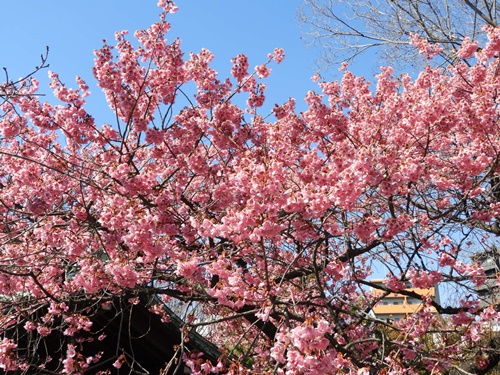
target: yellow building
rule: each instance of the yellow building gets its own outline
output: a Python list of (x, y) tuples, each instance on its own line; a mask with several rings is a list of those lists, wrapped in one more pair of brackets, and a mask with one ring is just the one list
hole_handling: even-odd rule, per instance
[[(384, 297), (380, 302), (375, 305), (372, 311), (376, 318), (383, 320), (391, 319), (397, 321), (418, 311), (422, 306), (422, 300), (397, 293), (390, 293)], [(408, 282), (405, 290), (413, 292), (421, 296), (428, 296), (437, 302), (439, 302), (439, 291), (437, 287), (428, 289), (412, 288)], [(385, 293), (381, 290), (372, 288), (372, 294), (383, 296)], [(385, 286), (383, 280), (378, 279), (376, 280), (372, 280), (372, 283)]]

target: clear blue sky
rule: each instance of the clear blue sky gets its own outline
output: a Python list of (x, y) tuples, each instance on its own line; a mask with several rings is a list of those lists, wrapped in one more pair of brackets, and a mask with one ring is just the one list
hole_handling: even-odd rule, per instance
[[(231, 67), (230, 58), (242, 53), (249, 55), (251, 67), (264, 62), (275, 47), (285, 48), (286, 58), (282, 64), (272, 66), (273, 71), (268, 83), (267, 95), (271, 104), (284, 102), (290, 97), (296, 98), (298, 103), (303, 103), (302, 99), (308, 90), (318, 88), (309, 78), (314, 74), (315, 61), (319, 52), (306, 46), (301, 37), (295, 12), (303, 0), (178, 0), (179, 11), (170, 17), (172, 28), (168, 39), (181, 38), (184, 53), (197, 52), (202, 48), (207, 48), (215, 54), (213, 66), (223, 78), (228, 76)], [(114, 41), (114, 32), (123, 29), (133, 31), (145, 28), (157, 20), (159, 11), (154, 0), (82, 0), (76, 1), (49, 0), (45, 1), (7, 1), (2, 4), (2, 21), (0, 25), (0, 67), (7, 67), (11, 78), (16, 78), (29, 72), (39, 63), (39, 57), (48, 45), (50, 49), (49, 57), (50, 69), (58, 73), (67, 86), (74, 86), (74, 76), (80, 75), (90, 83), (92, 95), (89, 102), (92, 106), (103, 101), (99, 89), (93, 86), (91, 70), (93, 63), (93, 50), (100, 47), (105, 37), (110, 43)], [(43, 71), (36, 76), (42, 83), (40, 91), (50, 95), (50, 91), (46, 86), (47, 71)]]

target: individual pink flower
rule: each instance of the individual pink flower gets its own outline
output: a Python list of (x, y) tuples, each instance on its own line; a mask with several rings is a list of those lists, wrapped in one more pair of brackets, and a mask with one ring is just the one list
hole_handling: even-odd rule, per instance
[(186, 278), (191, 278), (200, 267), (199, 266), (199, 258), (195, 257), (193, 257), (193, 258), (187, 261), (178, 261), (177, 264), (177, 273), (181, 276), (185, 277)]
[(248, 60), (247, 56), (243, 55), (244, 54), (240, 54), (235, 58), (231, 59), (233, 66), (231, 70), (231, 73), (236, 80), (240, 83), (242, 82), (244, 78), (248, 75), (248, 66), (249, 68)]
[(120, 355), (114, 363), (112, 364), (116, 369), (120, 369), (125, 361), (125, 357), (124, 355)]
[(42, 336), (48, 336), (52, 331), (52, 329), (44, 325), (38, 325), (37, 330), (38, 333)]
[(265, 78), (269, 76), (271, 72), (271, 68), (270, 70), (266, 65), (262, 64), (255, 67), (255, 70), (259, 78)]
[(36, 325), (35, 323), (31, 321), (27, 321), (24, 326), (24, 328), (28, 331), (34, 331), (36, 329)]
[(279, 64), (284, 60), (285, 56), (284, 50), (281, 48), (275, 48), (273, 53), (268, 55), (268, 57), (273, 59), (277, 64)]
[(76, 356), (75, 346), (71, 344), (69, 344), (67, 350), (66, 354), (68, 358), (72, 358)]

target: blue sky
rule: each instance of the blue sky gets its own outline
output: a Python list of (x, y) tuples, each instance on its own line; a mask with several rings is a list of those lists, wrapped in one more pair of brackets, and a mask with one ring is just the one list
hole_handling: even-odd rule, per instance
[[(267, 89), (268, 105), (285, 102), (290, 96), (296, 98), (300, 109), (304, 108), (302, 99), (308, 90), (317, 89), (316, 84), (310, 81), (319, 51), (307, 47), (301, 37), (295, 13), (303, 0), (178, 0), (179, 11), (170, 17), (172, 28), (168, 39), (181, 38), (184, 53), (196, 52), (205, 47), (214, 53), (215, 59), (212, 65), (222, 77), (228, 77), (231, 65), (230, 59), (243, 52), (249, 56), (251, 67), (264, 62), (275, 47), (285, 48), (286, 58), (282, 64), (273, 66)], [(44, 1), (9, 1), (2, 4), (3, 17), (0, 26), (0, 40), (2, 44), (0, 55), (0, 67), (7, 67), (11, 78), (16, 78), (29, 72), (39, 63), (39, 57), (45, 50), (45, 45), (50, 47), (49, 59), (50, 69), (55, 71), (68, 86), (74, 86), (74, 76), (80, 75), (90, 83), (92, 93), (90, 105), (102, 105), (103, 99), (99, 89), (94, 86), (91, 71), (93, 63), (93, 50), (100, 47), (104, 38), (113, 43), (115, 31), (125, 29), (131, 32), (145, 28), (157, 20), (159, 11), (154, 0), (96, 0), (76, 1), (48, 0)], [(47, 84), (47, 71), (42, 71), (36, 76), (41, 82), (40, 92), (47, 94), (47, 100), (52, 100)]]

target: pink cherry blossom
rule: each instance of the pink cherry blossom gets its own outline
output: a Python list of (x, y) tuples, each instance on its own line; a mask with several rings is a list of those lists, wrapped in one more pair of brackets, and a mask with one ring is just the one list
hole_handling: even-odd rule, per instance
[(411, 39), (412, 46), (413, 45), (421, 51), (419, 52), (423, 54), (429, 59), (430, 59), (437, 55), (441, 52), (441, 47), (437, 44), (432, 44), (428, 42), (425, 38), (423, 38), (416, 34), (412, 34), (410, 39)]
[[(229, 72), (219, 73), (212, 67), (214, 56), (207, 48), (186, 54), (179, 39), (169, 39), (171, 13), (178, 9), (172, 1), (159, 1), (160, 18), (148, 28), (131, 33), (121, 32), (95, 52), (93, 74), (116, 123), (102, 123), (88, 111), (91, 85), (78, 76), (73, 86), (51, 71), (49, 88), (40, 88), (35, 78), (0, 84), (0, 242), (0, 335), (0, 368), (7, 371), (49, 371), (72, 374), (92, 372), (94, 364), (112, 372), (136, 359), (117, 355), (118, 342), (109, 345), (115, 349), (98, 352), (92, 345), (108, 345), (116, 333), (101, 329), (103, 316), (113, 315), (128, 320), (128, 312), (143, 308), (155, 325), (179, 323), (164, 307), (179, 307), (183, 320), (177, 358), (164, 358), (164, 364), (183, 360), (194, 374), (417, 374), (423, 371), (436, 374), (473, 357), (476, 373), (488, 363), (482, 355), (495, 349), (485, 338), (498, 319), (497, 305), (477, 296), (475, 288), (498, 284), (499, 277), (485, 272), (478, 257), (470, 254), (490, 250), (500, 232), (498, 192), (500, 130), (498, 62), (500, 35), (499, 29), (487, 28), (488, 40), (483, 46), (466, 38), (457, 55), (472, 60), (437, 69), (426, 66), (417, 75), (397, 74), (386, 66), (372, 80), (354, 75), (344, 63), (337, 82), (316, 76), (317, 87), (300, 98), (284, 98), (278, 103), (269, 103), (266, 91), (271, 70), (285, 58), (281, 48), (255, 62), (242, 53), (234, 58)], [(395, 319), (375, 315), (374, 306), (397, 295), (407, 306), (417, 300), (420, 309)], [(221, 352), (217, 359), (190, 349), (194, 332), (204, 334)], [(429, 290), (454, 285), (462, 301), (432, 300)], [(429, 59), (441, 52), (438, 47), (415, 35), (410, 41)], [(57, 341), (57, 348), (50, 353), (40, 348)], [(38, 93), (51, 89), (56, 99)]]

